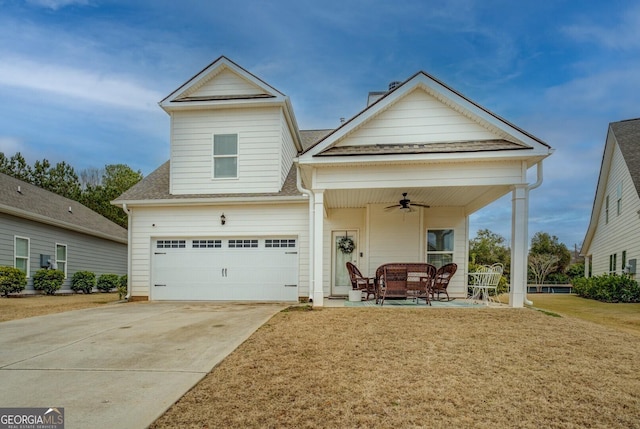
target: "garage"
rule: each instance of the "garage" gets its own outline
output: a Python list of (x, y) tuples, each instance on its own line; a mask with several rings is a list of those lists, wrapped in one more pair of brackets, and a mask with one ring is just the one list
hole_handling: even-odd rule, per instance
[(151, 300), (213, 300), (236, 301), (298, 301), (298, 239), (288, 237), (253, 237), (249, 238), (166, 238), (152, 240), (152, 277)]

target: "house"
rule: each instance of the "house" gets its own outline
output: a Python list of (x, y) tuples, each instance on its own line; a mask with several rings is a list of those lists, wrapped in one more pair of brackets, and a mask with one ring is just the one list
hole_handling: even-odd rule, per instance
[[(170, 115), (171, 159), (114, 201), (128, 213), (131, 233), (129, 299), (172, 300), (259, 300), (294, 301), (307, 298), (320, 307), (326, 297), (347, 295), (350, 286), (345, 267), (347, 260), (355, 263), (365, 275), (373, 275), (379, 265), (389, 262), (431, 262), (437, 265), (452, 261), (459, 265), (448, 292), (455, 297), (467, 296), (468, 216), (508, 193), (513, 195), (512, 230), (511, 306), (521, 307), (525, 299), (527, 240), (528, 193), (542, 182), (542, 161), (553, 152), (549, 145), (480, 106), (423, 71), (402, 82), (394, 82), (388, 91), (372, 92), (364, 109), (335, 129), (300, 131), (289, 97), (225, 57), (220, 57), (161, 101), (159, 106)], [(527, 183), (527, 170), (537, 165), (538, 183)]]
[(640, 254), (640, 118), (610, 123), (608, 129), (590, 221), (580, 253), (585, 257), (585, 276), (598, 275), (609, 273), (625, 273), (636, 274), (636, 262)]
[(33, 286), (33, 276), (40, 268), (55, 267), (65, 273), (65, 280), (60, 292), (70, 292), (71, 278), (76, 271), (91, 271), (97, 275), (108, 273), (122, 275), (127, 273), (127, 230), (112, 222), (76, 201), (61, 196), (7, 175), (0, 173), (0, 265), (21, 268), (26, 274), (28, 282), (24, 293), (35, 293)]

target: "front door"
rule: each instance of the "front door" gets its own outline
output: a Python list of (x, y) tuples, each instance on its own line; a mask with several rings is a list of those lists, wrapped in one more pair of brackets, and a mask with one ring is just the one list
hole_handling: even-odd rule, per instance
[(332, 267), (332, 281), (331, 296), (346, 296), (352, 288), (349, 276), (346, 267), (346, 262), (351, 262), (357, 266), (358, 264), (358, 235), (356, 230), (332, 231), (332, 258), (333, 262)]

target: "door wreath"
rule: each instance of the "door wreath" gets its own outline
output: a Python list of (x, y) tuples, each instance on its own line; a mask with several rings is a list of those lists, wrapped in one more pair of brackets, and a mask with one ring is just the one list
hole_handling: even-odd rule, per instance
[(341, 252), (345, 254), (350, 254), (354, 251), (355, 247), (355, 244), (351, 238), (345, 236), (341, 238), (338, 242), (338, 247)]

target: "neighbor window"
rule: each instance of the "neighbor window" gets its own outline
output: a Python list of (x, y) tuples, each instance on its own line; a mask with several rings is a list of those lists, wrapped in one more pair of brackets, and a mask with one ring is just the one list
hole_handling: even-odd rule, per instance
[(55, 255), (56, 269), (62, 271), (67, 278), (67, 246), (63, 244), (56, 244), (56, 251)]
[(616, 269), (617, 261), (617, 254), (612, 254), (611, 256), (610, 254), (609, 272), (611, 273), (615, 273)]
[(621, 261), (621, 269), (624, 270), (625, 270), (627, 262), (627, 254), (626, 250), (622, 252)]
[(29, 238), (18, 237), (16, 235), (14, 245), (15, 268), (17, 268), (24, 272), (27, 277), (29, 277), (29, 266), (30, 242)]
[(238, 177), (238, 134), (214, 134), (213, 149), (213, 178), (234, 178)]
[(618, 185), (617, 190), (617, 195), (616, 208), (617, 214), (618, 216), (621, 214), (621, 210), (622, 190), (622, 184), (621, 181)]
[(434, 229), (427, 231), (427, 263), (434, 265), (438, 268), (449, 263), (453, 263), (454, 239), (454, 229)]
[(609, 197), (607, 194), (606, 198), (605, 207), (605, 223), (608, 224), (609, 220)]

